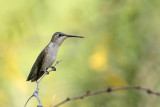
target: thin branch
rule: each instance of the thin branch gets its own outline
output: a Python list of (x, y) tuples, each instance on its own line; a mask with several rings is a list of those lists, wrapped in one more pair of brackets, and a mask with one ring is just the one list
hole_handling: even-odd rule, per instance
[(24, 107), (26, 107), (26, 106), (29, 101), (34, 95), (33, 95), (30, 97), (29, 98), (25, 104)]
[(34, 91), (33, 95), (29, 98), (24, 106), (25, 107), (26, 107), (27, 104), (32, 97), (36, 97), (39, 103), (40, 104), (36, 107), (43, 107), (43, 106), (40, 99), (38, 95), (39, 91), (39, 85), (42, 80), (46, 75), (52, 71), (55, 71), (55, 66), (61, 62), (61, 59), (59, 62), (58, 60), (55, 64), (52, 68), (52, 69), (44, 73), (42, 77), (41, 77), (39, 81), (36, 82), (37, 84), (36, 90)]
[(55, 100), (56, 95), (55, 94), (52, 98), (51, 102), (49, 106), (50, 107), (52, 107), (52, 105)]
[(155, 92), (151, 90), (146, 88), (142, 88), (138, 86), (127, 86), (129, 87), (124, 87), (114, 88), (110, 88), (110, 87), (106, 89), (95, 91), (88, 91), (85, 93), (79, 96), (73, 97), (70, 98), (70, 97), (67, 98), (61, 102), (53, 106), (54, 107), (58, 107), (65, 103), (69, 102), (70, 101), (81, 99), (83, 99), (83, 98), (95, 95), (99, 94), (108, 93), (115, 92), (116, 91), (127, 90), (131, 89), (129, 90), (137, 90), (145, 92), (148, 94), (151, 94), (156, 96), (160, 96), (160, 93), (159, 92)]
[(40, 104), (36, 107), (43, 107), (43, 106), (40, 99), (38, 95), (38, 92), (35, 91), (33, 94), (37, 99), (39, 103)]
[(39, 84), (44, 77), (49, 73), (52, 71), (55, 71), (55, 69), (54, 69), (56, 65), (60, 63), (62, 60), (59, 61), (58, 60), (50, 71), (44, 73), (44, 74), (37, 83), (39, 86)]

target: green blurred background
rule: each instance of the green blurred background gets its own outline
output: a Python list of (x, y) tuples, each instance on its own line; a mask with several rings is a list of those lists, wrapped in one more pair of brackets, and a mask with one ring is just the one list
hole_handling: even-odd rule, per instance
[[(26, 79), (34, 62), (41, 51), (49, 42), (54, 32), (60, 31), (68, 34), (84, 36), (84, 39), (67, 39), (62, 45), (59, 51), (57, 60), (63, 60), (57, 67), (57, 72), (53, 72), (44, 78), (40, 85), (40, 90), (39, 95), (45, 107), (49, 106), (54, 95), (56, 95), (53, 105), (68, 97), (79, 95), (89, 90), (95, 90), (104, 89), (110, 86), (112, 87), (131, 86), (139, 86), (152, 89), (155, 91), (160, 91), (160, 29), (160, 0), (0, 0), (0, 74), (0, 107), (23, 107), (28, 98), (31, 96), (36, 87), (36, 83), (26, 82)], [(63, 105), (62, 107), (160, 107), (160, 103), (158, 97), (141, 92), (129, 90), (131, 91), (123, 91), (89, 97), (85, 99), (69, 102)], [(34, 107), (38, 104), (37, 100), (33, 97), (28, 104), (27, 107)]]

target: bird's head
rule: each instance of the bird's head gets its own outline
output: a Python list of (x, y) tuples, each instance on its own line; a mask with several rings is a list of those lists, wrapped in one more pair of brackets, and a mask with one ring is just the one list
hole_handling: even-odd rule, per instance
[(61, 32), (57, 32), (55, 33), (54, 33), (52, 37), (51, 42), (53, 42), (59, 45), (61, 45), (63, 41), (67, 38), (72, 37), (83, 38), (85, 37), (80, 36), (68, 35)]

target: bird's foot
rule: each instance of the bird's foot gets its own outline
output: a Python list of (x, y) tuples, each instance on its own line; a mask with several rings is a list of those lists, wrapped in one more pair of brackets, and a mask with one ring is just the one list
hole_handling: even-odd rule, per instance
[(55, 71), (56, 71), (56, 69), (53, 65), (52, 67), (52, 70)]
[(45, 73), (48, 74), (50, 73), (46, 70)]

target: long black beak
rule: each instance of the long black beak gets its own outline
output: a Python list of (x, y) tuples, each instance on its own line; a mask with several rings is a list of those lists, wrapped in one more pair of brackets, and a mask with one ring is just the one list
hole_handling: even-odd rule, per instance
[(74, 37), (81, 38), (85, 38), (83, 36), (79, 36), (71, 35), (65, 35), (68, 37)]

